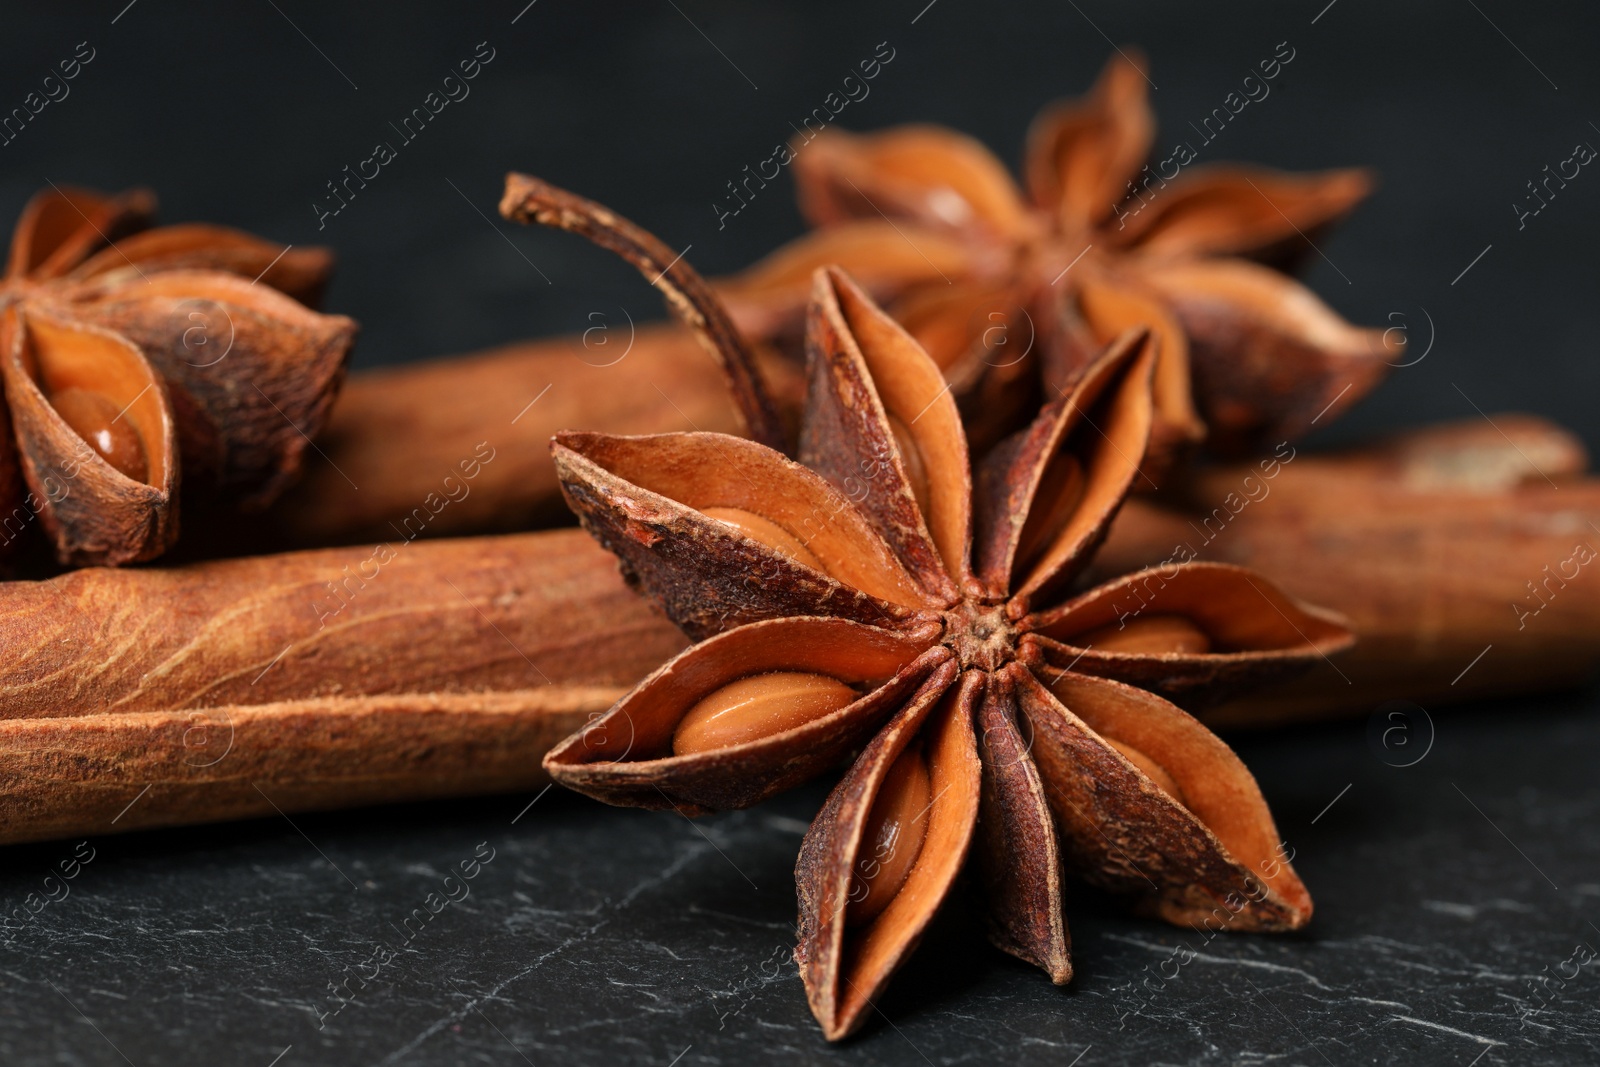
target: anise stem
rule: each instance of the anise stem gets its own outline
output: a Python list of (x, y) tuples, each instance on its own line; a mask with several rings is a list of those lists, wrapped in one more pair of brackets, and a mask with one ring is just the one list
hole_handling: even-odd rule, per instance
[(690, 328), (723, 367), (734, 401), (743, 416), (751, 439), (782, 451), (786, 443), (782, 423), (756, 369), (752, 353), (721, 304), (702, 278), (683, 258), (649, 232), (599, 204), (531, 176), (513, 172), (508, 174), (499, 212), (515, 222), (539, 224), (576, 233), (628, 261), (662, 293), (675, 316)]

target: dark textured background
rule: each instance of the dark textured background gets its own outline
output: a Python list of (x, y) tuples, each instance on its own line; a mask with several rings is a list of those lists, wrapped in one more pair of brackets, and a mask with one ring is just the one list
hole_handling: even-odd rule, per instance
[[(1266, 100), (1248, 107), (1204, 154), (1300, 169), (1367, 163), (1381, 170), (1383, 186), (1310, 264), (1308, 282), (1353, 321), (1410, 327), (1415, 352), (1432, 348), (1326, 436), (1517, 408), (1557, 418), (1600, 446), (1593, 336), (1600, 178), (1586, 170), (1520, 231), (1512, 204), (1581, 140), (1600, 145), (1594, 6), (1473, 0), (1395, 5), (1356, 0), (1221, 5), (927, 2), (737, 5), (696, 0), (619, 4), (388, 5), (332, 13), (300, 0), (199, 7), (117, 2), (11, 17), (0, 45), (0, 108), (8, 111), (84, 40), (97, 57), (0, 155), (0, 212), (10, 216), (46, 181), (157, 188), (168, 220), (222, 221), (290, 242), (332, 244), (342, 264), (327, 305), (363, 321), (358, 366), (403, 361), (589, 325), (591, 311), (660, 314), (635, 274), (573, 237), (506, 227), (493, 213), (503, 171), (523, 168), (604, 201), (652, 228), (709, 274), (735, 269), (801, 229), (786, 181), (773, 185), (719, 232), (713, 204), (744, 165), (758, 162), (882, 40), (896, 55), (841, 126), (936, 120), (973, 132), (1014, 165), (1027, 120), (1043, 101), (1084, 89), (1116, 40), (1148, 49), (1165, 148), (1286, 39), (1297, 52)], [(71, 893), (0, 947), (0, 1061), (9, 1064), (403, 1064), (855, 1062), (1226, 1063), (1592, 1063), (1600, 1058), (1600, 963), (1580, 969), (1532, 1016), (1529, 979), (1572, 970), (1576, 945), (1600, 946), (1595, 787), (1600, 728), (1589, 696), (1434, 713), (1434, 745), (1414, 767), (1368, 742), (1365, 722), (1240, 740), (1319, 903), (1305, 937), (1202, 939), (1075, 901), (1071, 913), (1079, 978), (1065, 992), (981, 945), (957, 909), (913, 961), (863, 1038), (831, 1050), (818, 1037), (790, 962), (793, 852), (822, 791), (693, 825), (676, 816), (607, 810), (564, 796), (512, 797), (97, 839)], [(495, 60), (320, 233), (312, 202), (485, 39)], [(364, 993), (317, 1029), (335, 983), (481, 841), (496, 851), (466, 900), (442, 912)], [(0, 898), (10, 911), (73, 849), (69, 843), (5, 851)], [(1408, 761), (1433, 731), (1417, 716)]]

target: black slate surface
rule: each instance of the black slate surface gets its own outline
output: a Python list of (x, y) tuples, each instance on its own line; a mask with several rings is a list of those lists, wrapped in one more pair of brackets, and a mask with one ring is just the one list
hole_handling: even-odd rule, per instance
[[(1081, 896), (1070, 908), (1078, 977), (1066, 991), (985, 947), (958, 905), (914, 958), (862, 1038), (832, 1049), (817, 1036), (791, 962), (793, 856), (820, 785), (752, 811), (702, 820), (604, 809), (555, 792), (116, 836), (4, 850), (0, 903), (56, 896), (0, 945), (0, 1062), (8, 1064), (662, 1064), (837, 1062), (1580, 1064), (1600, 1061), (1600, 888), (1595, 795), (1600, 722), (1593, 694), (1416, 714), (1384, 742), (1388, 718), (1239, 739), (1319, 904), (1305, 936), (1215, 938), (1125, 918)], [(1309, 265), (1308, 282), (1351, 320), (1405, 327), (1424, 357), (1323, 438), (1515, 408), (1558, 418), (1596, 446), (1596, 178), (1583, 171), (1535, 216), (1526, 186), (1585, 140), (1599, 145), (1594, 8), (1577, 4), (1299, 2), (1291, 4), (894, 4), (538, 3), (335, 10), (287, 0), (214, 9), (119, 0), (69, 10), (12, 12), (0, 48), (0, 108), (16, 106), (85, 41), (95, 56), (57, 100), (0, 147), (0, 211), (11, 216), (46, 181), (158, 188), (169, 220), (207, 219), (338, 250), (343, 263), (328, 306), (363, 320), (358, 365), (405, 361), (520, 337), (660, 314), (634, 274), (569, 236), (518, 230), (492, 221), (502, 171), (524, 168), (608, 202), (657, 231), (709, 273), (734, 269), (801, 229), (784, 183), (717, 227), (724, 184), (758, 161), (883, 41), (896, 56), (839, 122), (853, 129), (928, 119), (970, 130), (1012, 163), (1035, 107), (1086, 85), (1114, 42), (1141, 42), (1150, 53), (1165, 147), (1285, 41), (1296, 54), (1265, 100), (1244, 110), (1205, 155), (1304, 169), (1364, 162), (1380, 168), (1384, 185)], [(317, 227), (326, 182), (357, 161), (483, 40), (495, 55), (476, 80), (346, 208)], [(404, 925), (463, 860), (477, 871), (463, 900)]]
[[(1067, 990), (985, 946), (965, 902), (957, 902), (900, 977), (864, 1036), (831, 1050), (817, 1034), (792, 963), (793, 855), (824, 790), (812, 787), (757, 809), (690, 822), (677, 814), (609, 810), (558, 791), (95, 839), (9, 849), (4, 899), (19, 899), (75, 853), (94, 857), (4, 949), (0, 1059), (7, 1063), (288, 1064), (634, 1064), (841, 1063), (1318, 1064), (1594, 1063), (1600, 1056), (1600, 963), (1590, 962), (1600, 895), (1594, 771), (1600, 752), (1594, 701), (1572, 699), (1439, 713), (1427, 755), (1429, 719), (1414, 717), (1406, 743), (1374, 748), (1362, 722), (1241, 742), (1319, 906), (1310, 931), (1296, 937), (1206, 936), (1128, 918), (1079, 896), (1068, 909), (1078, 975)], [(451, 884), (452, 901), (429, 918), (425, 902), (465, 860), (476, 878)]]

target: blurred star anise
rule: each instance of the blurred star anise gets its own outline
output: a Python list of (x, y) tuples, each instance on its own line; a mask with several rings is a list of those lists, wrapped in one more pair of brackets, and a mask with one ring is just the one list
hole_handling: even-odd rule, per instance
[(1037, 383), (1047, 398), (1057, 396), (1108, 341), (1133, 324), (1147, 325), (1154, 334), (1156, 423), (1148, 472), (1153, 476), (1199, 439), (1226, 453), (1296, 437), (1326, 410), (1347, 407), (1377, 383), (1404, 343), (1397, 335), (1352, 327), (1295, 281), (1244, 256), (1284, 266), (1303, 255), (1316, 235), (1367, 195), (1370, 179), (1359, 169), (1298, 176), (1252, 167), (1190, 164), (1198, 150), (1183, 141), (1167, 158), (1146, 166), (1155, 134), (1143, 58), (1113, 56), (1087, 97), (1054, 105), (1037, 116), (1026, 141), (1026, 200), (1001, 165), (978, 141), (941, 127), (915, 124), (864, 136), (828, 129), (790, 145), (802, 213), (817, 229), (718, 286), (736, 323), (751, 337), (768, 340), (797, 334), (813, 268), (835, 262), (851, 272), (928, 351), (954, 386), (976, 445), (1011, 431), (1037, 404)]
[[(711, 432), (628, 437), (576, 432), (558, 434), (552, 449), (568, 503), (639, 588), (697, 641), (544, 760), (556, 781), (608, 803), (697, 813), (750, 806), (854, 757), (805, 837), (796, 872), (800, 902), (798, 960), (813, 1012), (830, 1040), (854, 1032), (971, 862), (987, 906), (992, 942), (1065, 983), (1072, 973), (1061, 883), (1070, 874), (1173, 923), (1252, 931), (1296, 930), (1310, 920), (1312, 900), (1284, 859), (1270, 813), (1251, 775), (1224, 743), (1160, 694), (1201, 700), (1266, 675), (1298, 669), (1351, 643), (1337, 619), (1296, 602), (1255, 574), (1227, 565), (1171, 564), (1069, 596), (1135, 477), (1156, 417), (1150, 386), (1155, 357), (1146, 330), (1126, 330), (1090, 364), (1074, 389), (972, 468), (958, 410), (935, 362), (839, 269), (818, 270), (807, 318), (808, 386), (798, 463), (759, 443)], [(509, 214), (577, 230), (615, 248), (605, 231), (631, 225), (548, 187), (514, 179)], [(719, 321), (714, 304), (684, 317)], [(735, 336), (728, 361), (749, 363)]]
[(224, 227), (190, 224), (147, 230), (156, 201), (143, 189), (112, 196), (57, 186), (32, 198), (17, 225), (0, 291), (0, 367), (5, 399), (0, 412), (0, 556), (18, 547), (36, 515), (63, 565), (117, 564), (149, 559), (168, 549), (178, 535), (178, 489), (257, 507), (268, 503), (290, 482), (336, 395), (356, 328), (349, 318), (317, 314), (298, 301), (317, 301), (332, 261), (324, 249), (291, 249)]

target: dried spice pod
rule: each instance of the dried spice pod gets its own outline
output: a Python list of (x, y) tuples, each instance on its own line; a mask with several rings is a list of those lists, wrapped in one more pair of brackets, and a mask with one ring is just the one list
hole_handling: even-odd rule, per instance
[(332, 252), (322, 247), (285, 247), (241, 231), (215, 224), (176, 224), (134, 233), (99, 251), (71, 271), (73, 278), (95, 278), (108, 281), (178, 271), (222, 271), (262, 283), (313, 309), (319, 307), (333, 264)]
[[(852, 1034), (945, 900), (974, 850), (988, 896), (994, 942), (1064, 982), (1071, 978), (1061, 872), (1095, 882), (1170, 921), (1258, 930), (1297, 929), (1310, 919), (1311, 901), (1295, 874), (1263, 845), (1277, 836), (1251, 775), (1206, 728), (1156, 694), (1118, 682), (1172, 673), (1178, 683), (1221, 690), (1294, 662), (1304, 667), (1350, 644), (1340, 624), (1236, 568), (1212, 569), (1190, 627), (1216, 632), (1225, 652), (1123, 652), (1100, 660), (1101, 679), (1053, 662), (1088, 611), (1062, 612), (1055, 604), (1086, 565), (1135, 479), (1156, 418), (1150, 383), (1156, 358), (1146, 331), (1127, 331), (1026, 428), (985, 457), (974, 480), (956, 403), (928, 354), (838, 268), (817, 271), (807, 318), (808, 392), (798, 465), (755, 443), (705, 433), (626, 437), (564, 432), (552, 444), (565, 495), (585, 527), (617, 555), (629, 579), (699, 641), (544, 759), (555, 780), (609, 803), (699, 812), (756, 803), (861, 748), (805, 837), (796, 871), (801, 907), (797, 958), (813, 1012), (830, 1040)], [(717, 743), (676, 746), (707, 708), (742, 720)], [(1152, 867), (1153, 879), (1133, 879), (1124, 851)], [(788, 709), (742, 696), (769, 689)], [(1114, 836), (1123, 850), (1113, 855), (1089, 833)], [(1293, 634), (1270, 622), (1286, 612)]]
[[(563, 784), (609, 803), (650, 808), (674, 807), (693, 814), (747, 807), (824, 772), (864, 742), (902, 702), (932, 678), (947, 685), (955, 673), (949, 653), (935, 644), (936, 626), (907, 635), (832, 617), (797, 616), (738, 627), (681, 653), (646, 679), (604, 716), (552, 749), (546, 761), (564, 768)], [(775, 672), (804, 672), (857, 688), (855, 700), (809, 721), (751, 739), (687, 753), (676, 753), (671, 746), (674, 735), (695, 704), (740, 680), (756, 678)]]
[[(830, 1041), (846, 1036), (861, 1024), (892, 975), (911, 953), (962, 869), (976, 833), (982, 779), (974, 725), (974, 707), (985, 691), (982, 672), (968, 671), (958, 683), (922, 690), (877, 734), (834, 789), (803, 840), (795, 872), (801, 913), (795, 955), (813, 1012)], [(911, 745), (920, 745), (929, 780), (925, 830), (916, 844), (917, 854), (902, 884), (876, 915), (865, 921), (852, 921), (851, 904), (861, 897), (860, 881), (913, 843), (896, 839), (884, 850), (865, 831), (893, 766)]]
[(1194, 166), (1183, 148), (1154, 172), (1145, 164), (1155, 135), (1143, 59), (1135, 50), (1118, 50), (1087, 97), (1050, 106), (1037, 117), (1027, 139), (1024, 194), (978, 141), (936, 126), (904, 126), (865, 136), (827, 130), (793, 146), (800, 208), (816, 230), (718, 286), (736, 322), (754, 338), (796, 336), (805, 305), (807, 269), (837, 262), (863, 283), (924, 346), (956, 389), (975, 444), (984, 447), (1026, 420), (1036, 389), (1053, 398), (1069, 388), (1103, 346), (1131, 325), (1147, 325), (1154, 335), (1156, 420), (1148, 467), (1155, 480), (1202, 437), (1218, 451), (1240, 451), (1292, 437), (1365, 395), (1395, 360), (1404, 340), (1385, 332), (1351, 328), (1307, 290), (1282, 275), (1233, 256), (1284, 266), (1305, 253), (1316, 236), (1366, 196), (1372, 182), (1358, 169), (1299, 176), (1237, 166)]
[[(1410, 431), (1373, 444), (1326, 454), (1297, 454), (1290, 449), (1257, 463), (1201, 469), (1159, 498), (1129, 501), (1096, 562), (1096, 575), (1151, 568), (1113, 583), (1121, 594), (1082, 596), (1056, 625), (1076, 628), (1136, 607), (1149, 616), (1195, 600), (1195, 590), (1172, 578), (1180, 562), (1207, 558), (1209, 567), (1246, 566), (1269, 577), (1288, 592), (1338, 609), (1360, 640), (1336, 665), (1320, 663), (1302, 676), (1198, 712), (1208, 723), (1232, 728), (1376, 713), (1386, 702), (1404, 700), (1434, 709), (1444, 704), (1573, 688), (1591, 682), (1600, 668), (1600, 583), (1589, 573), (1600, 554), (1600, 481), (1583, 473), (1588, 462), (1581, 444), (1560, 428), (1527, 416), (1496, 416)], [(1076, 668), (1095, 674), (1105, 656), (1091, 649)]]
[[(132, 559), (157, 554), (177, 535), (177, 518), (174, 507), (178, 481), (176, 434), (163, 383), (135, 345), (114, 333), (12, 305), (0, 317), (0, 380), (4, 380), (14, 438), (0, 441), (0, 450), (15, 443), (28, 509), (38, 514), (51, 538), (90, 558), (117, 559), (117, 553), (132, 550)], [(23, 486), (13, 483), (6, 498), (22, 507)], [(8, 536), (25, 529), (25, 517)]]
[(0, 843), (399, 801), (524, 789), (547, 781), (538, 760), (553, 744), (611, 705), (626, 688), (686, 645), (681, 633), (622, 584), (612, 559), (576, 530), (414, 544), (394, 543), (226, 560), (174, 568), (86, 568), (45, 581), (0, 582), (0, 743)]
[(1047, 687), (1034, 674), (1014, 666), (1019, 705), (1032, 728), (1034, 758), (1051, 787), (1048, 797), (1060, 831), (1066, 865), (1086, 881), (1108, 891), (1132, 897), (1137, 907), (1175, 924), (1204, 928), (1210, 920), (1236, 931), (1279, 932), (1303, 927), (1313, 911), (1310, 896), (1298, 878), (1281, 861), (1280, 842), (1264, 801), (1243, 764), (1222, 741), (1192, 717), (1146, 691), (1118, 682), (1064, 671)]
[[(772, 617), (775, 607), (802, 609), (823, 601), (837, 605), (833, 613), (871, 624), (889, 624), (935, 605), (869, 522), (827, 479), (771, 450), (740, 438), (695, 433), (636, 438), (580, 433), (558, 434), (554, 460), (570, 504), (600, 543), (619, 556), (633, 581), (660, 603), (691, 636), (703, 637), (733, 625)], [(755, 516), (801, 540), (822, 569), (798, 561), (781, 545), (776, 547), (700, 509), (730, 507)], [(749, 570), (735, 571), (734, 560)]]
[(146, 224), (155, 202), (145, 191), (109, 197), (83, 190), (54, 188), (35, 197), (19, 220), (0, 293), (0, 355), (10, 432), (0, 437), (0, 510), (10, 521), (2, 551), (13, 548), (36, 513), (61, 564), (114, 564), (151, 559), (169, 548), (179, 532), (179, 493), (258, 506), (271, 501), (297, 473), (305, 450), (324, 420), (340, 382), (356, 326), (347, 318), (317, 314), (270, 286), (316, 300), (331, 262), (326, 251), (287, 249), (234, 230), (198, 225), (134, 232)]
[(1298, 640), (1322, 643), (1337, 641), (1345, 629), (1344, 619), (1306, 607), (1238, 565), (1219, 563), (1162, 563), (1109, 580), (1039, 616), (1035, 640), (1048, 661), (1081, 673), (1127, 680), (1191, 708), (1207, 706), (1247, 681), (1259, 686), (1273, 679), (1273, 662), (1281, 663), (1283, 677), (1304, 674), (1304, 662), (1292, 652)]

